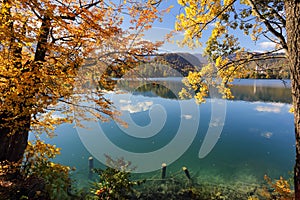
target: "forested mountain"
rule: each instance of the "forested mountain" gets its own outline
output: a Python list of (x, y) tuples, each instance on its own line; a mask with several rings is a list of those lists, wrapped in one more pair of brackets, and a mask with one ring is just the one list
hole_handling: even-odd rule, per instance
[[(206, 57), (201, 54), (197, 54), (183, 53), (180, 52), (176, 53), (168, 53), (160, 54), (154, 57), (151, 62), (145, 65), (141, 68), (139, 72), (142, 77), (170, 77), (187, 76), (190, 71), (198, 71), (209, 62)], [(255, 78), (259, 79), (263, 78), (282, 79), (290, 79), (290, 74), (286, 64), (286, 60), (283, 54), (278, 53), (274, 54), (274, 58), (270, 59), (254, 61), (245, 66), (249, 68), (249, 72), (241, 78)], [(126, 75), (126, 70), (122, 72), (114, 70), (116, 68), (113, 66), (108, 66), (107, 73), (112, 77), (121, 78), (125, 73)], [(252, 52), (257, 58), (263, 55), (259, 53)], [(232, 55), (231, 59), (234, 59), (235, 55)], [(131, 66), (127, 69), (135, 68)]]
[[(171, 70), (160, 66), (163, 65), (170, 67), (178, 72), (183, 76), (187, 76), (189, 71), (194, 71), (199, 70), (205, 65), (209, 62), (206, 57), (201, 54), (179, 53), (164, 53), (166, 54), (161, 54), (154, 58), (150, 68), (145, 69), (144, 73), (152, 77), (156, 77), (177, 76)], [(290, 79), (290, 74), (287, 65), (286, 66), (287, 61), (284, 57), (284, 54), (278, 53), (273, 53), (274, 58), (262, 60), (255, 61), (251, 62), (247, 65), (249, 73), (245, 74), (242, 78), (255, 78), (262, 79), (260, 78), (283, 79)], [(257, 58), (263, 56), (262, 53), (253, 53)], [(234, 60), (234, 55), (230, 58)]]
[(183, 76), (187, 76), (190, 70), (191, 71), (196, 71), (200, 69), (204, 65), (195, 55), (188, 53), (164, 53), (166, 54), (161, 54), (155, 57), (147, 68), (143, 74), (145, 74), (149, 76), (150, 77), (162, 77)]

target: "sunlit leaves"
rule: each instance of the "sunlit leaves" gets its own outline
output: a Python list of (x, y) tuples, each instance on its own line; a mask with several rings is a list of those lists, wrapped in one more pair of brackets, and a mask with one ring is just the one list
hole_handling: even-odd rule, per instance
[[(281, 199), (293, 199), (294, 193), (293, 189), (292, 191), (291, 189), (291, 185), (289, 180), (287, 180), (280, 176), (281, 177), (277, 180), (273, 180), (269, 177), (266, 175), (265, 174), (264, 178), (270, 188), (274, 189), (273, 190), (272, 192), (268, 191), (265, 191), (266, 197), (271, 197)], [(265, 190), (267, 190), (266, 188)]]
[[(58, 124), (80, 120), (71, 115), (74, 110), (84, 117), (84, 112), (89, 111), (97, 118), (103, 120), (110, 118), (117, 119), (117, 113), (103, 95), (105, 91), (103, 88), (97, 88), (98, 84), (108, 88), (113, 89), (111, 82), (107, 81), (112, 71), (116, 74), (122, 75), (136, 63), (148, 60), (147, 55), (152, 54), (162, 43), (153, 43), (142, 39), (142, 32), (150, 28), (152, 23), (160, 18), (163, 13), (168, 12), (169, 8), (160, 12), (158, 8), (159, 2), (153, 1), (140, 2), (136, 1), (125, 1), (118, 4), (114, 1), (97, 1), (81, 0), (55, 1), (49, 0), (37, 1), (18, 0), (14, 1), (1, 1), (0, 24), (0, 112), (2, 127), (8, 126), (12, 127), (22, 125), (19, 119), (25, 116), (31, 116), (31, 129), (47, 131), (51, 133)], [(82, 98), (92, 102), (97, 106), (88, 109), (84, 108), (80, 110), (80, 103)], [(51, 116), (53, 113), (48, 111), (53, 109), (63, 113), (59, 118)], [(126, 16), (131, 23), (126, 29), (123, 25)], [(94, 87), (81, 87), (89, 84)], [(108, 74), (108, 68), (112, 70)]]
[[(37, 140), (33, 143), (29, 142), (24, 155), (24, 159), (19, 162), (0, 162), (0, 175), (14, 174), (17, 170), (20, 176), (25, 180), (33, 178), (41, 180), (41, 184), (44, 185), (43, 192), (47, 193), (51, 199), (66, 199), (67, 195), (67, 190), (71, 183), (69, 176), (70, 171), (70, 167), (55, 163), (51, 160), (60, 154), (60, 148), (58, 148), (54, 145), (47, 144), (40, 140)], [(11, 182), (7, 182), (7, 187), (8, 187), (15, 183)]]
[[(190, 84), (192, 89), (196, 92), (195, 98), (201, 102), (207, 94), (199, 92), (208, 84), (212, 86), (217, 85), (224, 98), (232, 98), (230, 91), (230, 82), (237, 77), (242, 77), (249, 73), (248, 63), (260, 59), (267, 59), (269, 54), (262, 54), (261, 58), (255, 57), (255, 55), (240, 47), (238, 40), (233, 31), (240, 31), (250, 38), (255, 41), (263, 37), (277, 44), (276, 49), (286, 48), (284, 36), (285, 32), (285, 15), (283, 11), (283, 2), (275, 0), (263, 1), (259, 1), (243, 0), (239, 1), (235, 0), (205, 0), (201, 1), (189, 0), (178, 0), (178, 4), (182, 6), (184, 11), (178, 14), (175, 26), (176, 31), (184, 31), (184, 39), (179, 43), (190, 47), (194, 47), (200, 44), (203, 32), (207, 31), (211, 34), (206, 43), (204, 53), (208, 58), (210, 62), (214, 64), (212, 76), (207, 73), (207, 67), (200, 72), (202, 76), (195, 76), (197, 73), (192, 74), (187, 77), (186, 85)], [(213, 81), (211, 76), (221, 78), (221, 81)]]
[[(206, 25), (211, 22), (220, 14), (222, 10), (221, 1), (203, 1), (187, 0), (185, 1), (177, 1), (180, 5), (184, 6), (185, 13), (182, 13), (177, 16), (177, 21), (174, 28), (178, 31), (185, 31), (185, 36), (182, 42), (183, 45), (188, 45), (193, 48), (199, 41), (198, 39), (202, 37), (201, 32), (209, 27)], [(214, 33), (217, 34), (218, 30), (219, 31), (217, 26)]]
[(66, 198), (67, 194), (67, 190), (71, 183), (71, 181), (69, 177), (70, 167), (55, 163), (51, 159), (55, 158), (56, 156), (60, 154), (60, 148), (57, 148), (55, 145), (47, 144), (40, 140), (37, 140), (33, 143), (29, 142), (24, 156), (25, 156), (24, 160), (22, 164), (21, 174), (27, 178), (30, 177), (35, 177), (42, 178), (46, 184), (45, 189), (49, 194), (51, 199), (55, 199)]

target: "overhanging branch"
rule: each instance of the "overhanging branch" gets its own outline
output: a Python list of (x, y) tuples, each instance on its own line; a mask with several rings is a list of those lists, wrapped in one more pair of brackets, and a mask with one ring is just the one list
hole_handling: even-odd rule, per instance
[(250, 3), (252, 7), (255, 12), (265, 25), (270, 32), (279, 39), (281, 44), (283, 48), (287, 50), (288, 49), (286, 41), (284, 36), (274, 29), (274, 28), (266, 18), (262, 15), (258, 9), (257, 5), (256, 4), (253, 0), (249, 0)]

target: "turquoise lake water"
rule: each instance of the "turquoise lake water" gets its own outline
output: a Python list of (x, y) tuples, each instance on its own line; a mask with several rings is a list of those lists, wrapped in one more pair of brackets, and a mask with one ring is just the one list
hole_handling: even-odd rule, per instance
[(125, 81), (119, 84), (119, 93), (109, 93), (105, 96), (112, 100), (117, 109), (122, 112), (122, 119), (128, 123), (128, 128), (121, 127), (114, 122), (94, 123), (97, 128), (82, 130), (68, 124), (61, 125), (56, 131), (57, 136), (51, 139), (44, 136), (41, 137), (48, 142), (62, 148), (61, 154), (56, 158), (57, 162), (67, 165), (76, 167), (76, 171), (72, 172), (75, 178), (79, 180), (85, 180), (88, 175), (88, 158), (92, 155), (95, 159), (95, 167), (104, 167), (103, 163), (104, 155), (108, 155), (115, 159), (122, 158), (132, 162), (132, 166), (136, 168), (137, 176), (148, 177), (159, 176), (161, 164), (165, 162), (168, 166), (168, 175), (180, 173), (182, 167), (186, 165), (194, 179), (218, 183), (239, 182), (253, 183), (262, 182), (265, 174), (275, 178), (280, 176), (289, 177), (289, 173), (293, 168), (295, 155), (294, 151), (295, 145), (293, 122), (293, 115), (288, 112), (291, 106), (291, 102), (289, 82), (285, 84), (279, 80), (237, 80), (232, 90), (235, 100), (221, 100), (218, 94), (211, 94), (206, 103), (198, 105), (191, 99), (181, 100), (176, 97), (178, 92), (182, 86), (179, 79), (172, 79), (152, 79), (145, 83), (138, 83), (134, 81)]

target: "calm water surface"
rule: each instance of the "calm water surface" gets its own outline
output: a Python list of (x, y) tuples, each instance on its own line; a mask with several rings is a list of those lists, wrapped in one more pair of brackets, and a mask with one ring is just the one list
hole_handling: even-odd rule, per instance
[[(175, 97), (182, 86), (179, 79), (153, 79), (143, 85), (139, 82), (129, 81), (120, 82), (119, 87), (123, 92), (119, 94), (107, 94), (108, 98), (112, 99), (115, 105), (123, 114), (123, 120), (128, 121), (128, 129), (121, 128), (115, 122), (99, 123), (102, 129), (108, 139), (115, 145), (125, 150), (139, 154), (156, 151), (163, 148), (171, 142), (175, 137), (182, 121), (192, 124), (197, 126), (195, 137), (185, 152), (174, 163), (168, 163), (168, 175), (175, 174), (181, 170), (182, 166), (187, 166), (193, 178), (199, 181), (205, 181), (219, 183), (241, 182), (254, 183), (263, 181), (264, 174), (277, 178), (281, 176), (289, 177), (289, 173), (292, 169), (294, 164), (294, 144), (293, 115), (289, 112), (291, 100), (289, 82), (284, 84), (278, 80), (236, 80), (233, 88), (234, 100), (224, 100), (225, 110), (224, 121), (211, 120), (213, 107), (216, 96), (209, 98), (205, 104), (196, 105), (193, 99), (181, 100)], [(73, 166), (77, 169), (73, 174), (78, 180), (85, 180), (88, 174), (87, 163), (88, 158), (91, 154), (82, 143), (74, 125), (62, 125), (56, 129), (57, 136), (51, 139), (44, 137), (47, 142), (53, 143), (62, 148), (62, 154), (55, 160), (66, 165)], [(209, 129), (215, 127), (223, 127), (216, 143), (210, 152), (204, 158), (199, 158), (199, 150)], [(152, 177), (161, 174), (157, 170), (150, 173), (139, 174), (144, 177)], [(193, 134), (194, 128), (188, 125), (184, 129), (186, 134)], [(172, 151), (168, 151), (170, 155), (161, 154), (159, 159), (168, 161), (168, 157), (171, 157)], [(148, 133), (143, 137), (137, 135), (139, 131), (147, 129)], [(95, 162), (96, 167), (105, 167), (99, 162)], [(139, 169), (139, 162), (132, 164)], [(104, 145), (102, 141), (98, 141), (98, 145)], [(157, 126), (152, 124), (158, 119)], [(110, 151), (101, 153), (110, 155)], [(186, 110), (181, 110), (183, 103)], [(159, 169), (161, 165), (152, 167)], [(86, 130), (87, 134), (93, 130)], [(173, 149), (175, 154), (178, 149)]]

